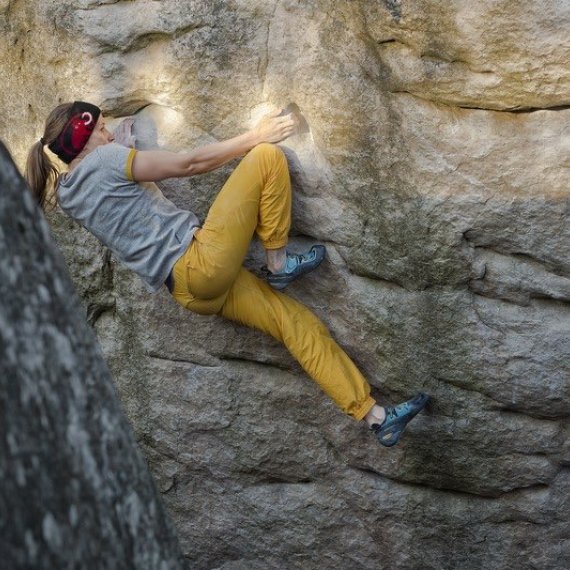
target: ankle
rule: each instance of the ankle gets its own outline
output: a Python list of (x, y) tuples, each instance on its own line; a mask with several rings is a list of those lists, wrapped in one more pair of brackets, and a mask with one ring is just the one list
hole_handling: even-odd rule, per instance
[(384, 421), (386, 417), (385, 409), (381, 406), (375, 404), (370, 411), (366, 415), (364, 419), (368, 425), (370, 427), (375, 424), (381, 425)]
[(287, 261), (283, 261), (282, 263), (277, 264), (268, 262), (267, 264), (267, 268), (270, 272), (274, 274), (277, 273), (281, 273), (285, 270), (286, 262)]
[(271, 273), (275, 273), (282, 272), (285, 268), (287, 260), (286, 250), (285, 248), (281, 248), (276, 250), (266, 250), (267, 268)]

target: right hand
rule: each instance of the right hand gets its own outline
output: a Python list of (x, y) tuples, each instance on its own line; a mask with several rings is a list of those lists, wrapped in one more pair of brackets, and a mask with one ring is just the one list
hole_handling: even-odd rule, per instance
[(253, 130), (259, 142), (276, 143), (281, 141), (287, 138), (293, 134), (295, 130), (296, 124), (292, 114), (279, 116), (282, 110), (278, 109), (263, 117), (256, 125)]
[(131, 148), (135, 148), (136, 138), (132, 133), (132, 129), (134, 122), (134, 118), (130, 117), (127, 117), (119, 124), (113, 133), (114, 141), (123, 146)]

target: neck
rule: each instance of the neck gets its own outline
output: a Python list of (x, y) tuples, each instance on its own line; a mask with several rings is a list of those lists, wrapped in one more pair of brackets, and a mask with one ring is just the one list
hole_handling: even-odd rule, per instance
[(78, 156), (69, 163), (68, 172), (71, 172), (80, 162), (82, 158), (81, 156), (81, 158)]
[(81, 161), (88, 153), (88, 152), (90, 152), (85, 149), (83, 149), (77, 157), (72, 160), (69, 164), (69, 172), (71, 172)]

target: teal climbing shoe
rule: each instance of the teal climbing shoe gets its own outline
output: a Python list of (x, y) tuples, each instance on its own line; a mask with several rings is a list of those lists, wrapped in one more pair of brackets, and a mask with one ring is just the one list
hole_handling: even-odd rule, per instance
[(373, 424), (371, 428), (380, 443), (386, 447), (390, 447), (397, 444), (406, 426), (427, 404), (430, 398), (427, 394), (422, 393), (418, 393), (415, 397), (393, 407), (389, 406), (385, 406), (386, 417), (382, 424)]
[(266, 280), (273, 288), (279, 290), (283, 289), (294, 280), (301, 276), (310, 272), (318, 267), (325, 257), (326, 249), (324, 245), (314, 245), (307, 253), (297, 254), (287, 253), (284, 270), (278, 273), (273, 273), (266, 271)]

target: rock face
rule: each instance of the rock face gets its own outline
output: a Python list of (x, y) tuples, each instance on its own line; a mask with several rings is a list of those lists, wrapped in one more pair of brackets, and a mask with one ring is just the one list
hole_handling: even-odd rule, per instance
[[(342, 416), (301, 372), (283, 348), (270, 339), (218, 319), (187, 314), (165, 292), (153, 297), (82, 230), (56, 212), (50, 221), (111, 367), (129, 416), (173, 516), (192, 568), (244, 568), (559, 569), (570, 567), (570, 377), (570, 203), (568, 191), (570, 92), (569, 3), (550, 0), (539, 3), (487, 0), (481, 2), (273, 0), (207, 1), (51, 1), (41, 2), (0, 2), (4, 83), (0, 131), (19, 159), (40, 133), (45, 116), (58, 100), (85, 99), (101, 104), (110, 118), (137, 112), (135, 127), (141, 148), (160, 147), (178, 150), (240, 133), (268, 107), (297, 102), (311, 131), (285, 141), (295, 192), (293, 249), (315, 239), (326, 242), (330, 258), (317, 273), (290, 287), (290, 294), (313, 308), (369, 378), (381, 401), (400, 399), (421, 388), (434, 395), (432, 408), (415, 422), (400, 447), (380, 450), (365, 428)], [(203, 215), (232, 166), (207, 176), (164, 184), (165, 193), (178, 204)], [(258, 267), (261, 253), (254, 246), (248, 264)]]
[(0, 206), (0, 447), (0, 547), (3, 569), (129, 568), (165, 570), (185, 567), (183, 556), (143, 457), (138, 451), (129, 425), (120, 407), (115, 389), (93, 333), (87, 325), (62, 259), (49, 235), (49, 229), (4, 147), (0, 143), (0, 187), (3, 191)]

